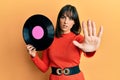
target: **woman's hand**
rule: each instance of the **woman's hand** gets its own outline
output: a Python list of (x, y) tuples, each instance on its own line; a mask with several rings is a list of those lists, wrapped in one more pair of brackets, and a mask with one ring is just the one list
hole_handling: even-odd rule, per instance
[(84, 39), (83, 43), (80, 43), (76, 41), (73, 41), (73, 44), (84, 51), (85, 52), (91, 52), (96, 51), (99, 46), (100, 46), (101, 38), (103, 31), (103, 27), (101, 26), (99, 31), (97, 35), (96, 34), (96, 27), (95, 22), (94, 22), (90, 20), (89, 21), (88, 19), (87, 24), (86, 26), (85, 22), (82, 22), (83, 31), (84, 35)]
[(31, 45), (30, 44), (26, 45), (28, 51), (31, 56), (34, 57), (36, 56), (36, 51), (37, 53), (36, 49)]

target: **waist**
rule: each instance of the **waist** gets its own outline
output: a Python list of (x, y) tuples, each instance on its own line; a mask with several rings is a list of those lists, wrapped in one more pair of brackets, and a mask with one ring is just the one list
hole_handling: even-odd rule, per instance
[(60, 75), (59, 76), (63, 74), (69, 76), (69, 75), (73, 75), (79, 73), (80, 71), (80, 69), (78, 65), (77, 66), (69, 67), (67, 67), (63, 69), (55, 67), (52, 67), (52, 74), (56, 75)]

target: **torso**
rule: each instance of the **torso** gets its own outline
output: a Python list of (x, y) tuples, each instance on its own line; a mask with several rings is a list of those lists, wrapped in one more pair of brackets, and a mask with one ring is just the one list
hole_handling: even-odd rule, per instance
[(81, 52), (83, 52), (79, 49), (74, 45), (73, 45), (72, 41), (73, 43), (73, 40), (79, 39), (77, 40), (83, 39), (83, 37), (79, 35), (80, 36), (77, 36), (71, 32), (72, 33), (65, 34), (61, 36), (63, 37), (57, 38), (55, 37), (53, 42), (51, 46), (50, 46), (48, 50), (49, 50), (49, 56), (50, 62), (50, 66), (63, 68), (68, 67), (79, 65), (80, 61)]

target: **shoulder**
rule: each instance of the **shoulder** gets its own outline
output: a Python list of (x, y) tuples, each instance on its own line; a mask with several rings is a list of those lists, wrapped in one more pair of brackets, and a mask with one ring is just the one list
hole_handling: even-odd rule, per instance
[(84, 41), (84, 37), (80, 34), (78, 35), (76, 35), (74, 39), (75, 40), (77, 40), (79, 42), (83, 42)]

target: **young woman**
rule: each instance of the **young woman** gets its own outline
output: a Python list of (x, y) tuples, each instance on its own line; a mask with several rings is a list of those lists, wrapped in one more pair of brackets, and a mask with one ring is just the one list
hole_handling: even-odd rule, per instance
[(81, 34), (80, 36), (81, 27), (78, 14), (76, 9), (74, 6), (70, 5), (65, 5), (60, 11), (58, 15), (56, 27), (54, 40), (52, 44), (47, 49), (42, 51), (42, 58), (39, 58), (37, 52), (33, 46), (29, 44), (28, 46), (27, 44), (27, 48), (29, 52), (29, 53), (32, 57), (32, 59), (35, 64), (42, 72), (46, 72), (50, 66), (51, 68), (51, 73), (49, 79), (50, 80), (85, 80), (82, 71), (80, 70), (79, 63), (80, 65), (80, 60), (82, 52), (87, 57), (91, 57), (94, 55), (100, 44), (101, 38), (101, 36), (103, 32), (103, 28), (101, 27), (99, 31), (98, 35), (96, 35), (96, 27), (95, 22), (94, 22), (90, 20), (87, 21), (87, 24), (84, 23), (86, 22), (82, 22), (82, 26), (84, 35), (84, 38)]

